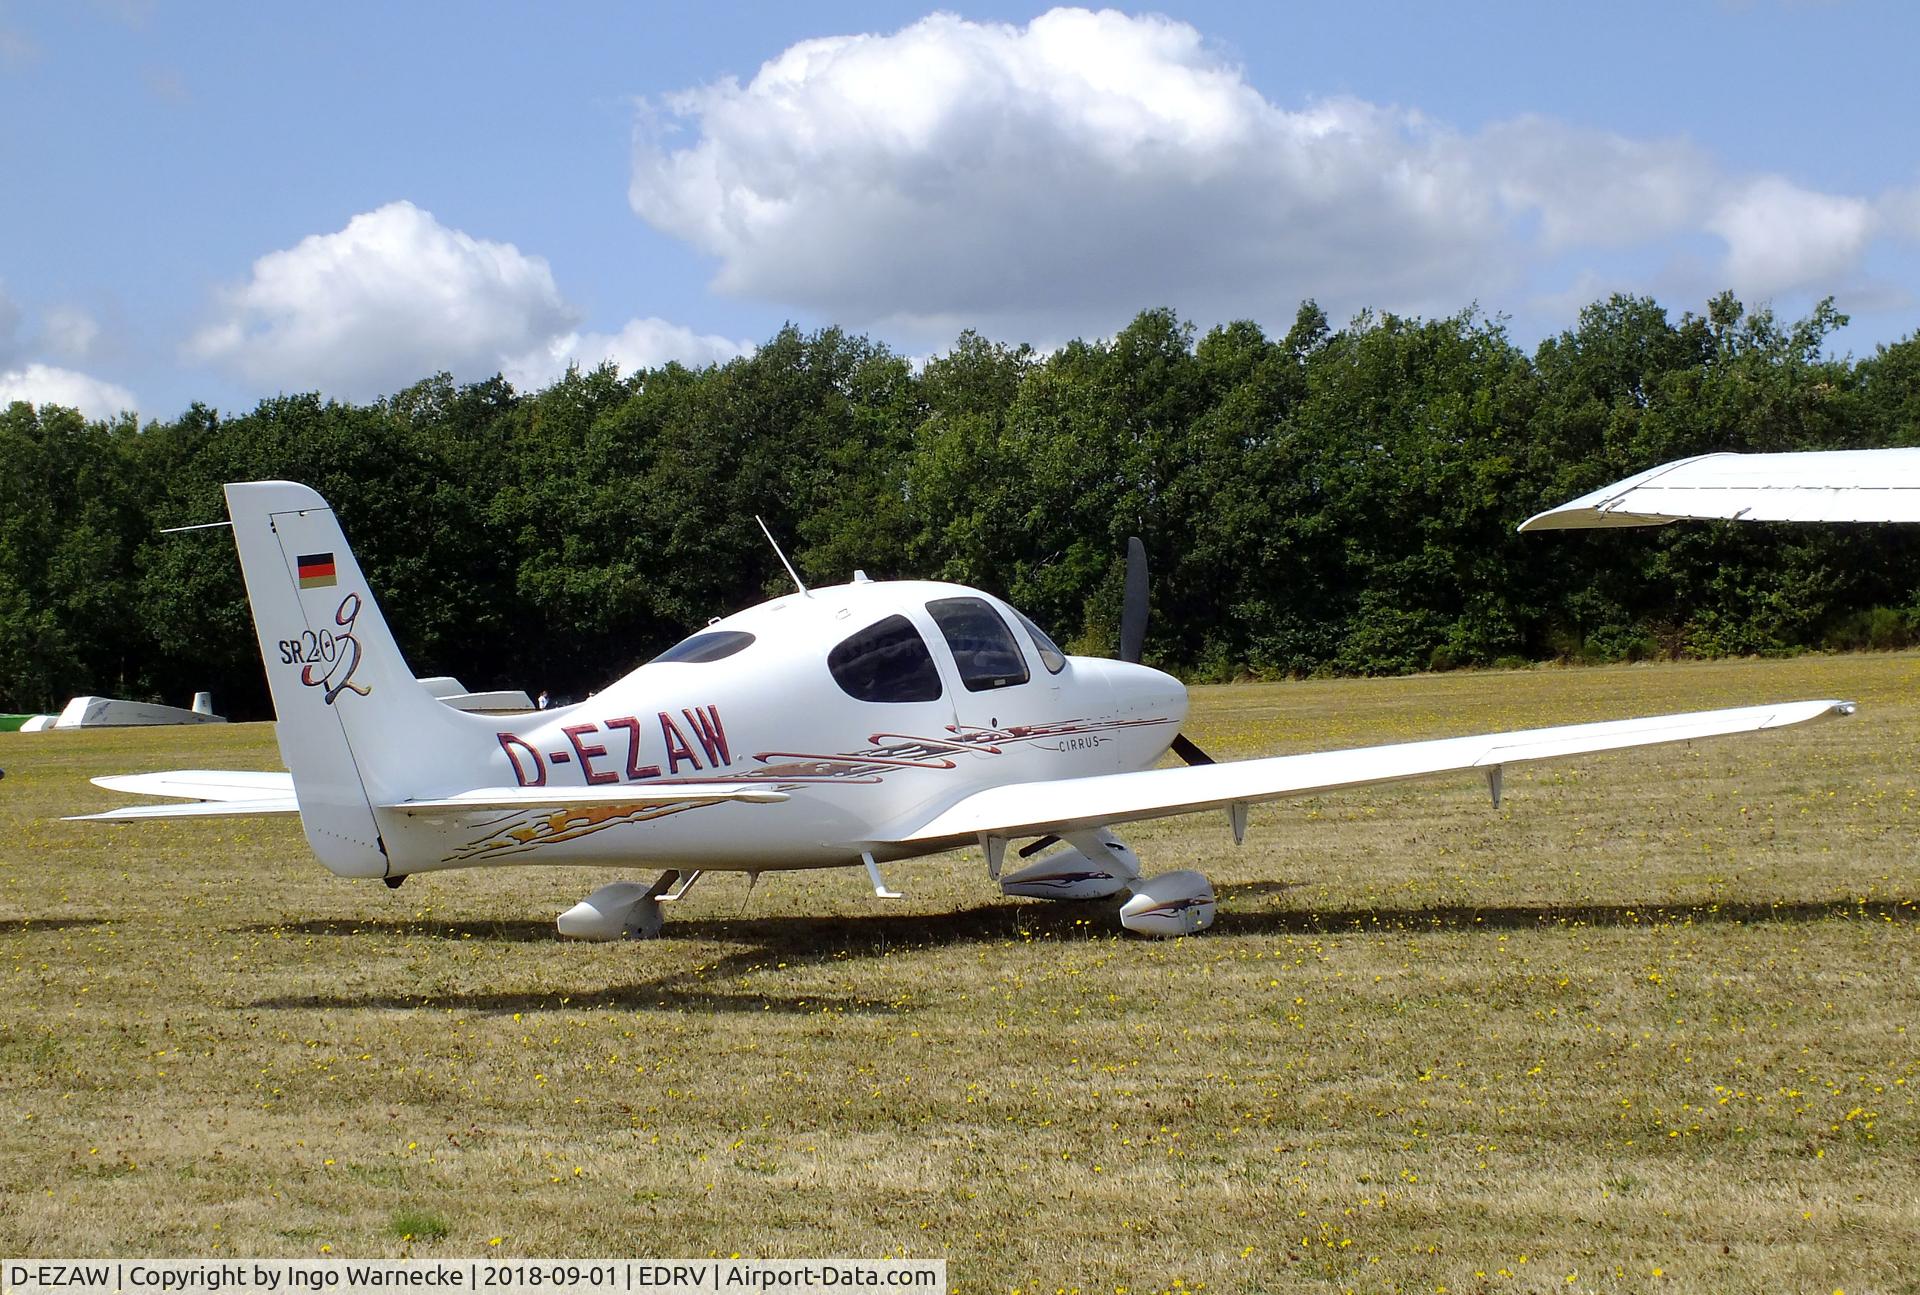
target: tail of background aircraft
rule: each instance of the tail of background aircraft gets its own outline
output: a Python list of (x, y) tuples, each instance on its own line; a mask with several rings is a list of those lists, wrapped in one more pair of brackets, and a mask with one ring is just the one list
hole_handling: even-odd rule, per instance
[(310, 487), (288, 482), (229, 483), (225, 492), (262, 657), (278, 720), (277, 741), (293, 780), (307, 841), (329, 869), (345, 877), (387, 876), (389, 858), (372, 808), (445, 787), (469, 787), (485, 782), (486, 757), (496, 744), (491, 723), (442, 705), (412, 676), (328, 503)]

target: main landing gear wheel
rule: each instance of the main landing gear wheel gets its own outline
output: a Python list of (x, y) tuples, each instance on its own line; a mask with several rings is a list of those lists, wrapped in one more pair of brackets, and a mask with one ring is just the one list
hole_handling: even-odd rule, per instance
[(1119, 910), (1122, 926), (1137, 933), (1160, 937), (1172, 937), (1196, 933), (1211, 927), (1217, 914), (1216, 895), (1207, 878), (1196, 870), (1181, 870), (1160, 875), (1132, 885), (1133, 894)]
[[(1211, 926), (1217, 914), (1216, 895), (1207, 878), (1196, 870), (1180, 870), (1144, 880), (1137, 854), (1105, 828), (1041, 837), (1020, 851), (1021, 858), (1039, 858), (999, 880), (1003, 894), (1060, 901), (1086, 901), (1132, 891), (1118, 914), (1124, 928), (1144, 935), (1171, 937), (1195, 933)], [(1244, 830), (1236, 817), (1236, 835)]]
[(672, 889), (681, 877), (679, 870), (668, 870), (648, 886), (629, 881), (614, 882), (599, 888), (579, 903), (559, 915), (556, 922), (558, 933), (565, 938), (595, 941), (613, 941), (631, 938), (657, 938), (663, 931), (662, 903), (680, 899), (700, 875), (697, 871), (691, 873), (677, 891)]

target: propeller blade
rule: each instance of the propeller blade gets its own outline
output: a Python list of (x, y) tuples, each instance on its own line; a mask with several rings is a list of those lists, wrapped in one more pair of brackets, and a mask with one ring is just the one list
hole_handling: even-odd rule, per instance
[(1177, 734), (1171, 744), (1171, 750), (1189, 765), (1202, 765), (1215, 763), (1214, 759), (1205, 752), (1183, 734)]
[(1142, 541), (1137, 536), (1129, 538), (1126, 563), (1123, 611), (1121, 626), (1119, 660), (1138, 664), (1142, 656), (1149, 612), (1148, 577), (1146, 555)]

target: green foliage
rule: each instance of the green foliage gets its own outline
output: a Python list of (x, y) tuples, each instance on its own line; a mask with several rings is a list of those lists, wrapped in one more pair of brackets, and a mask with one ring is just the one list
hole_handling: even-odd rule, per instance
[(435, 1213), (417, 1209), (404, 1209), (394, 1213), (389, 1222), (387, 1230), (390, 1235), (402, 1241), (434, 1242), (444, 1239), (451, 1231), (449, 1224)]
[(1821, 645), (1832, 650), (1849, 651), (1871, 650), (1878, 651), (1893, 650), (1912, 646), (1915, 640), (1915, 625), (1911, 611), (1884, 607), (1875, 607), (1848, 614), (1826, 631)]
[(1149, 659), (1197, 678), (1359, 673), (1906, 644), (1916, 636), (1920, 567), (1908, 529), (1718, 525), (1518, 537), (1522, 517), (1655, 463), (1702, 452), (1920, 444), (1920, 335), (1856, 360), (1829, 357), (1825, 343), (1844, 321), (1828, 301), (1791, 326), (1723, 295), (1675, 321), (1650, 299), (1613, 296), (1527, 355), (1477, 310), (1431, 320), (1364, 314), (1337, 330), (1311, 301), (1280, 338), (1245, 320), (1198, 332), (1169, 310), (1146, 311), (1109, 340), (1077, 340), (1046, 356), (967, 333), (920, 369), (866, 337), (785, 327), (752, 355), (702, 370), (570, 371), (545, 390), (517, 393), (501, 378), (461, 386), (442, 373), (365, 407), (292, 393), (230, 417), (197, 405), (172, 421), (91, 423), (58, 407), (0, 409), (0, 710), (48, 710), (85, 691), (174, 701), (208, 687), (236, 717), (267, 713), (264, 683), (231, 544), (219, 530), (164, 537), (159, 528), (221, 519), (223, 482), (264, 478), (305, 480), (333, 500), (417, 673), (573, 694), (599, 687), (702, 623), (786, 587), (753, 517), (762, 515), (810, 582), (908, 575), (958, 580), (1002, 592), (1078, 651), (1109, 653), (1117, 637), (1125, 538), (1143, 536), (1154, 573)]

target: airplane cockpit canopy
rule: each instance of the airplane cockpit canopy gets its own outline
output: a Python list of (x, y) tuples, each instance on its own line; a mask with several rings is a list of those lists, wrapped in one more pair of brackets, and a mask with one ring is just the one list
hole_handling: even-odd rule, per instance
[(755, 634), (734, 630), (714, 630), (698, 632), (684, 639), (652, 659), (652, 663), (676, 662), (689, 663), (703, 663), (717, 661), (733, 655), (743, 650), (755, 641)]
[(1018, 644), (1005, 622), (984, 599), (963, 596), (930, 600), (926, 605), (951, 650), (965, 689), (976, 692), (1024, 684), (1029, 680), (1029, 671)]

